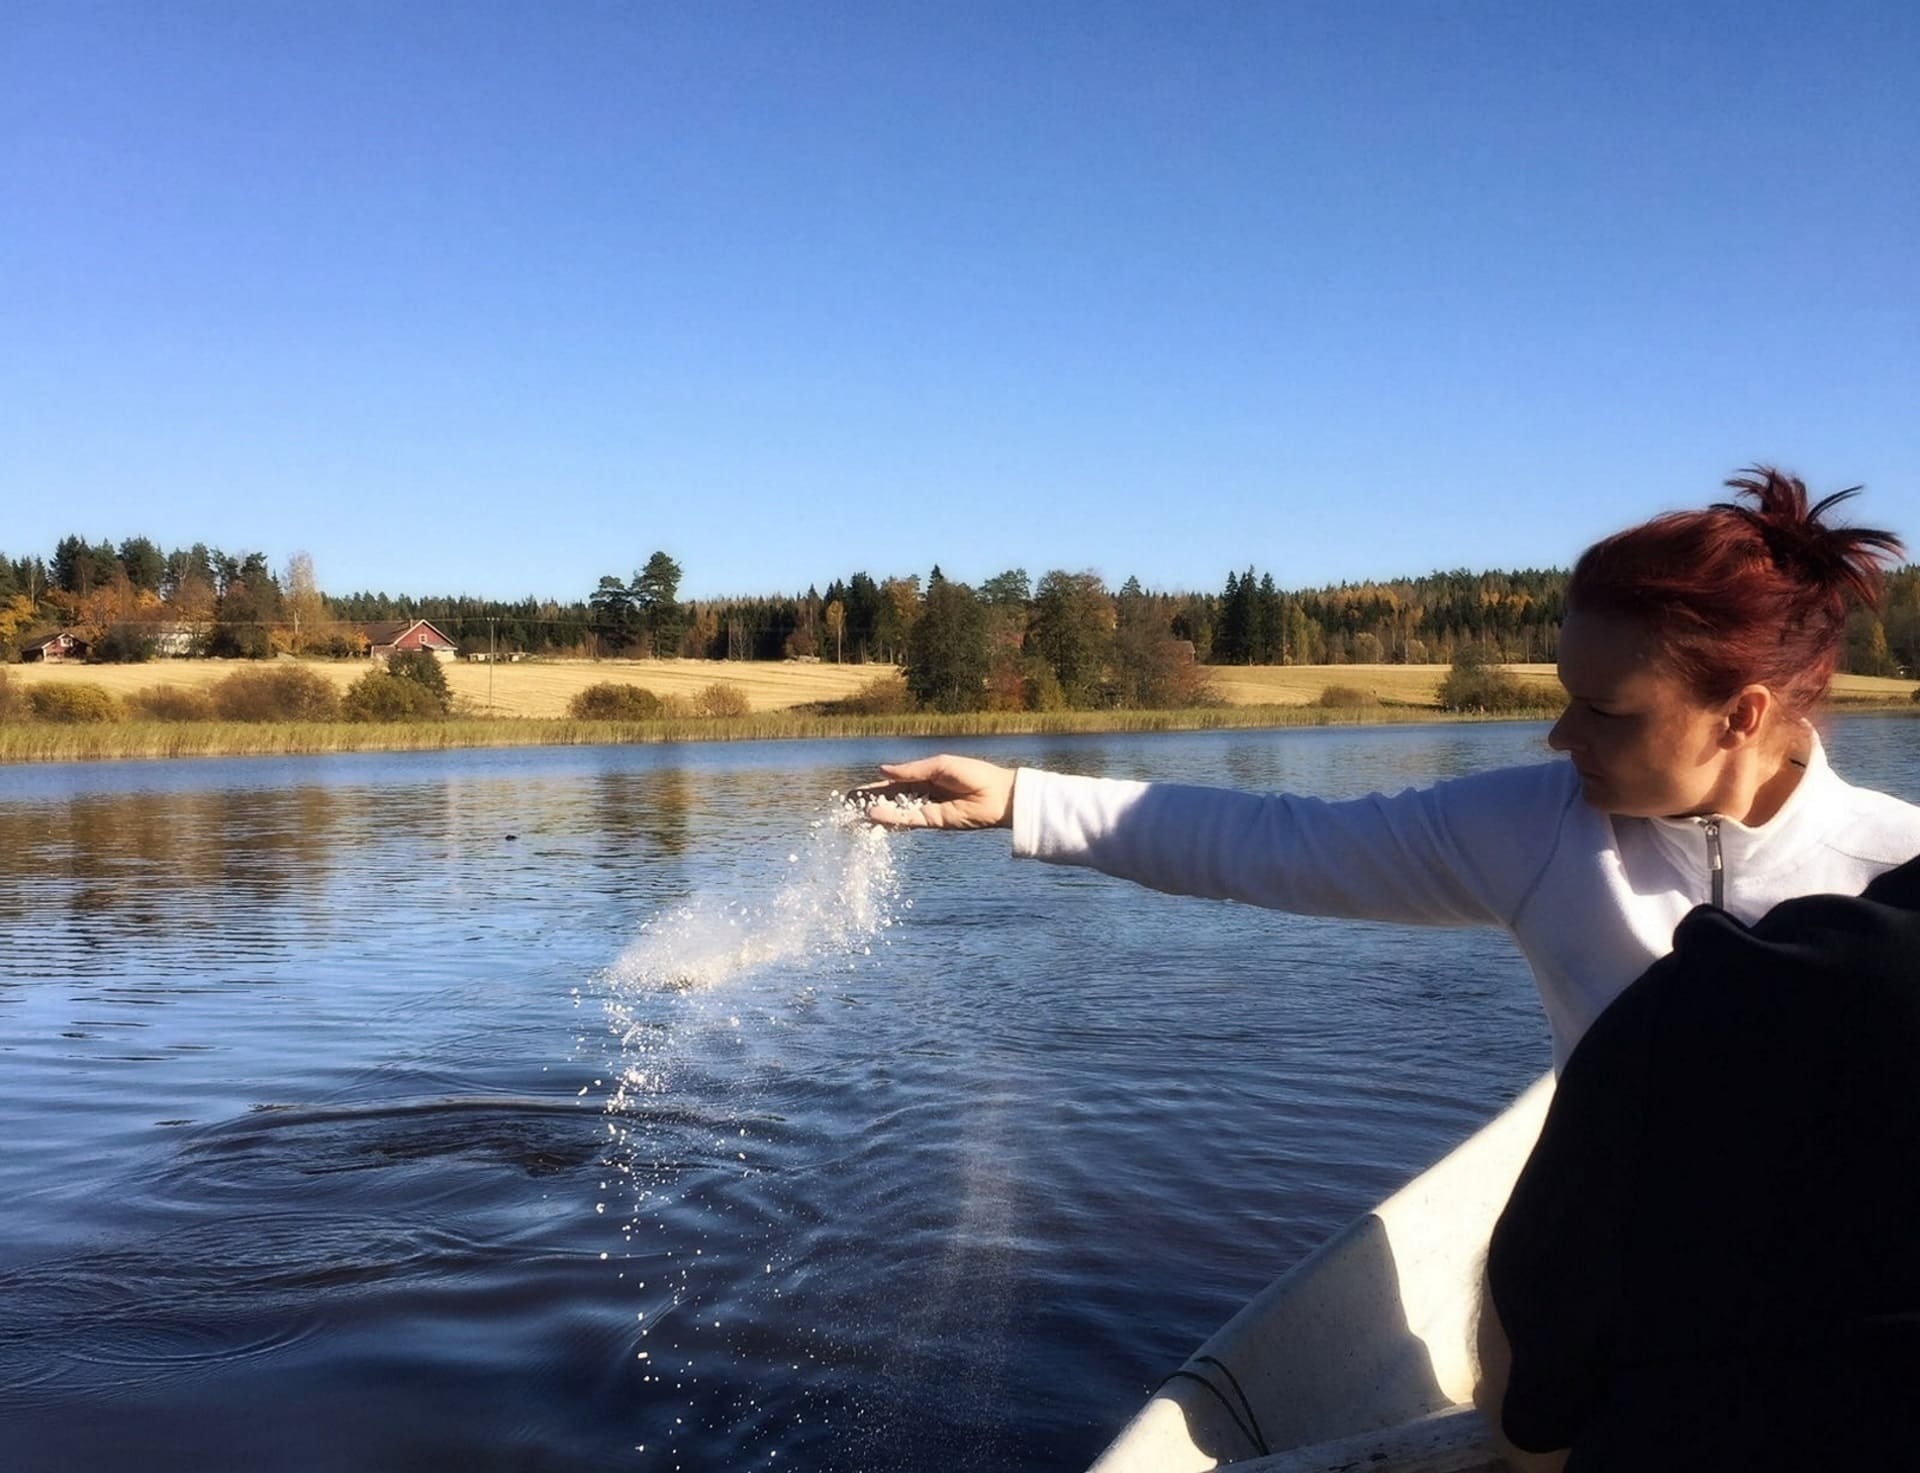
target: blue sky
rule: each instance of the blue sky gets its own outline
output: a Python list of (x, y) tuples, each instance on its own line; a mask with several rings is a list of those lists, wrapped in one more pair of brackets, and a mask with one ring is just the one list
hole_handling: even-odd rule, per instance
[(1663, 508), (1712, 500), (1721, 477), (1755, 459), (1788, 465), (1821, 489), (1868, 482), (1856, 515), (1920, 539), (1920, 15), (1913, 4), (965, 3), (104, 3), (10, 0), (0, 40), (0, 550), (46, 553), (63, 533), (311, 554), (324, 588), (574, 597), (665, 547), (685, 568), (685, 595), (793, 591), (846, 574), (1088, 567), (1162, 588), (1213, 588), (1251, 562), (1293, 586), (1449, 568), (1565, 564), (1594, 536)]

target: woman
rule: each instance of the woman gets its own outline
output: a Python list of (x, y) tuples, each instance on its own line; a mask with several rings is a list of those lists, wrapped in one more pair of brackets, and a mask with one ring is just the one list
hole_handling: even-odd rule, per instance
[(1746, 501), (1658, 517), (1589, 547), (1574, 568), (1560, 641), (1558, 670), (1569, 699), (1548, 743), (1571, 760), (1502, 770), (1404, 792), (1346, 802), (1066, 776), (946, 755), (882, 768), (889, 781), (867, 790), (871, 820), (889, 826), (963, 829), (1010, 826), (1016, 855), (1091, 866), (1165, 891), (1228, 898), (1298, 913), (1440, 925), (1490, 925), (1509, 931), (1527, 958), (1544, 998), (1558, 1068), (1602, 1009), (1669, 947), (1676, 923), (1703, 902), (1750, 922), (1787, 897), (1818, 892), (1857, 893), (1874, 877), (1920, 852), (1920, 807), (1844, 783), (1831, 769), (1807, 716), (1825, 692), (1840, 655), (1850, 597), (1877, 602), (1882, 564), (1902, 551), (1890, 533), (1826, 525), (1822, 515), (1851, 491), (1810, 506), (1802, 482), (1760, 467), (1727, 483)]

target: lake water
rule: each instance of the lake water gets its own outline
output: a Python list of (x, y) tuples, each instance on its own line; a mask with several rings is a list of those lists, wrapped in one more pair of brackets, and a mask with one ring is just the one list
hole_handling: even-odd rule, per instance
[[(514, 751), (0, 769), (0, 1461), (9, 1469), (1080, 1469), (1166, 1373), (1272, 1275), (1455, 1142), (1547, 1065), (1547, 1038), (1525, 969), (1500, 936), (1314, 921), (1147, 893), (1089, 873), (1011, 861), (1005, 835), (891, 835), (835, 825), (831, 794), (928, 745), (897, 741)], [(1353, 795), (1546, 756), (1542, 725), (994, 740), (966, 750), (1065, 770)], [(1920, 801), (1920, 723), (1855, 717), (1832, 722), (1828, 744), (1843, 775)]]

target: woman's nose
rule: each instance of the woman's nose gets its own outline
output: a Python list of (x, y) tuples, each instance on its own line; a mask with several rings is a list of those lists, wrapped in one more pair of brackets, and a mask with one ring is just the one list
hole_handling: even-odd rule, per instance
[(1570, 707), (1561, 714), (1550, 730), (1547, 739), (1549, 747), (1554, 751), (1570, 752), (1575, 745), (1570, 734)]

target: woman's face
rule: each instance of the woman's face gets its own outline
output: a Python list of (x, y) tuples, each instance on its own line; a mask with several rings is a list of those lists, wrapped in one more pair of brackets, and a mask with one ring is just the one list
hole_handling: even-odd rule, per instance
[(1549, 735), (1549, 746), (1566, 753), (1581, 776), (1584, 801), (1603, 811), (1624, 816), (1661, 817), (1715, 812), (1726, 785), (1725, 711), (1699, 703), (1689, 687), (1666, 666), (1648, 632), (1633, 619), (1603, 613), (1571, 612), (1560, 629), (1558, 673), (1569, 703)]

